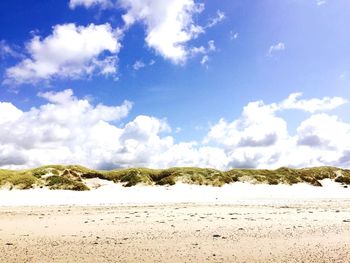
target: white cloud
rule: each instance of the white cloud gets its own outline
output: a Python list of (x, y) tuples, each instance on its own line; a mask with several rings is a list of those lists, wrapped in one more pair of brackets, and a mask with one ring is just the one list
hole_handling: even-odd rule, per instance
[(208, 40), (208, 52), (212, 51), (216, 51), (215, 41), (214, 40), (210, 40), (209, 42)]
[(42, 92), (37, 93), (38, 97), (40, 97), (45, 99), (49, 102), (57, 104), (63, 104), (68, 102), (72, 100), (73, 96), (73, 90), (69, 89), (68, 89), (61, 92), (55, 92), (51, 91), (42, 93)]
[(209, 40), (207, 45), (209, 45), (206, 47), (202, 46), (196, 47), (192, 47), (190, 50), (191, 55), (194, 56), (198, 54), (208, 54), (208, 53), (216, 51), (215, 41), (213, 40)]
[(121, 7), (128, 11), (123, 15), (123, 19), (127, 27), (128, 27), (137, 22), (141, 22), (145, 24), (146, 28), (146, 36), (145, 40), (148, 46), (156, 50), (157, 53), (177, 64), (185, 62), (189, 54), (189, 53), (186, 43), (195, 38), (205, 30), (200, 26), (195, 24), (192, 17), (196, 14), (202, 12), (204, 8), (204, 4), (197, 4), (192, 0), (171, 0), (167, 1), (157, 0), (120, 0), (119, 3)]
[(344, 104), (347, 100), (340, 98), (330, 98), (326, 97), (322, 99), (299, 100), (297, 99), (301, 94), (297, 93), (291, 95), (285, 100), (279, 103), (265, 104), (261, 101), (253, 102), (249, 103), (243, 110), (242, 115), (236, 120), (229, 122), (222, 119), (219, 122), (212, 126), (204, 142), (213, 144), (224, 149), (228, 162), (228, 167), (243, 167), (276, 168), (282, 166), (293, 166), (297, 167), (327, 165), (350, 166), (350, 124), (345, 122), (334, 116), (323, 113), (312, 115), (301, 123), (296, 131), (296, 135), (291, 135), (287, 128), (287, 121), (278, 115), (279, 112), (291, 109), (297, 109), (312, 113), (317, 112), (328, 111)]
[[(189, 43), (200, 35), (205, 33), (205, 29), (214, 26), (225, 18), (224, 12), (217, 10), (216, 16), (210, 20), (208, 26), (201, 26), (196, 23), (194, 17), (204, 11), (204, 3), (195, 3), (195, 0), (172, 0), (166, 1), (158, 0), (69, 0), (69, 8), (74, 9), (80, 6), (87, 8), (98, 7), (102, 9), (113, 8), (119, 8), (125, 12), (122, 16), (124, 23), (123, 29), (113, 30), (109, 24), (96, 25), (92, 24), (86, 27), (73, 24), (54, 25), (52, 34), (44, 38), (36, 36), (26, 44), (26, 56), (16, 65), (6, 70), (4, 84), (16, 85), (26, 83), (35, 84), (42, 80), (47, 81), (56, 78), (74, 78), (89, 77), (94, 74), (105, 75), (110, 75), (116, 79), (117, 65), (118, 60), (117, 55), (121, 47), (120, 40), (130, 27), (136, 23), (142, 23), (145, 27), (145, 41), (147, 46), (166, 59), (176, 64), (184, 64), (197, 51), (205, 53), (215, 50), (215, 46), (193, 48)], [(11, 50), (7, 46), (0, 44), (0, 52), (9, 54)], [(212, 39), (209, 44), (214, 44)]]
[(225, 153), (221, 148), (205, 146), (199, 146), (194, 142), (187, 143), (181, 142), (180, 143), (172, 145), (169, 149), (162, 154), (158, 155), (155, 161), (157, 163), (157, 167), (165, 167), (163, 168), (178, 166), (183, 166), (212, 167), (220, 169), (225, 169), (228, 164), (228, 159)]
[(274, 45), (271, 45), (268, 51), (268, 55), (273, 55), (271, 54), (277, 51), (281, 51), (285, 50), (286, 47), (284, 43), (282, 42), (280, 42)]
[(225, 19), (226, 18), (225, 13), (220, 10), (217, 10), (216, 17), (210, 19), (209, 23), (207, 24), (206, 28), (210, 28), (214, 26)]
[(332, 165), (346, 167), (350, 167), (350, 124), (343, 121), (337, 116), (322, 113), (314, 115), (302, 122), (297, 129), (296, 141), (298, 148), (303, 147), (303, 149), (308, 149), (308, 152), (305, 152), (303, 157), (310, 163), (318, 165)]
[(105, 75), (112, 75), (116, 73), (116, 67), (117, 59), (116, 55), (119, 51), (121, 46), (118, 40), (119, 36), (117, 31), (113, 31), (109, 24), (96, 25), (92, 24), (86, 27), (80, 26), (73, 24), (66, 24), (62, 25), (57, 25), (53, 27), (53, 33), (42, 40), (39, 36), (35, 36), (26, 46), (29, 56), (16, 65), (7, 69), (5, 83), (10, 84), (35, 83), (42, 80), (49, 80), (56, 77), (69, 78), (78, 78), (85, 75), (91, 75), (96, 72)]
[(350, 147), (350, 143), (349, 139), (350, 133), (350, 124), (346, 123), (341, 120), (336, 116), (323, 113), (312, 116), (306, 120), (301, 123), (297, 130), (298, 144), (303, 145), (307, 145), (311, 147), (319, 147), (329, 149), (335, 149), (339, 147)]
[(6, 123), (9, 122), (14, 119), (18, 119), (22, 114), (22, 111), (18, 109), (13, 105), (11, 103), (5, 102), (0, 102), (0, 124)]
[(201, 60), (200, 63), (202, 65), (207, 65), (207, 64), (209, 60), (209, 56), (208, 55), (204, 55)]
[[(306, 106), (310, 100), (293, 100), (295, 105), (302, 101), (303, 107), (286, 105), (285, 103), (291, 96), (282, 102), (267, 104), (261, 101), (247, 103), (240, 117), (230, 122), (222, 119), (212, 126), (203, 142), (176, 142), (170, 133), (172, 132), (166, 120), (144, 115), (137, 116), (132, 120), (121, 124), (121, 120), (127, 116), (132, 107), (132, 103), (126, 101), (120, 106), (94, 105), (87, 100), (76, 98), (71, 89), (60, 92), (44, 92), (37, 95), (45, 101), (40, 107), (34, 107), (27, 111), (22, 111), (9, 102), (0, 102), (0, 168), (24, 168), (53, 163), (79, 164), (94, 168), (105, 169), (120, 167), (139, 166), (152, 167), (191, 166), (212, 167), (223, 169), (234, 167), (276, 168), (282, 166), (308, 166), (331, 165), (350, 167), (350, 124), (333, 115), (327, 114), (321, 111), (328, 111), (330, 107), (316, 106), (318, 114)], [(287, 121), (277, 114), (294, 108), (310, 112), (310, 116), (303, 120), (292, 135), (287, 128)], [(334, 99), (329, 97), (329, 100), (319, 99), (327, 105)]]
[(216, 16), (209, 21), (208, 25), (203, 27), (196, 24), (192, 17), (200, 13), (204, 10), (204, 4), (197, 3), (193, 0), (171, 0), (167, 1), (159, 0), (117, 0), (115, 5), (111, 0), (70, 0), (70, 6), (72, 9), (78, 6), (83, 6), (87, 8), (98, 6), (102, 8), (107, 8), (118, 7), (126, 11), (122, 17), (125, 23), (124, 32), (135, 23), (139, 22), (145, 24), (146, 35), (145, 39), (147, 46), (153, 49), (160, 55), (176, 64), (184, 64), (188, 58), (192, 53), (191, 49), (187, 44), (194, 39), (200, 34), (204, 33), (206, 28), (212, 27), (226, 18), (224, 12), (217, 10)]
[[(66, 90), (62, 92), (51, 92), (41, 93), (38, 95), (49, 102), (37, 108), (33, 108), (28, 111), (22, 111), (11, 104), (0, 104), (1, 113), (9, 117), (4, 121), (0, 121), (0, 152), (6, 150), (7, 157), (13, 161), (6, 164), (8, 166), (19, 167), (33, 166), (48, 163), (81, 163), (90, 166), (97, 166), (104, 160), (114, 146), (118, 151), (118, 137), (122, 134), (122, 130), (110, 124), (123, 118), (127, 115), (131, 108), (132, 104), (126, 100), (121, 106), (91, 105), (87, 100), (74, 98), (72, 90)], [(16, 160), (19, 153), (20, 159)]]
[(238, 32), (230, 31), (230, 39), (233, 40), (238, 39), (239, 35), (239, 33)]
[(317, 0), (316, 2), (317, 6), (321, 6), (325, 4), (326, 4), (327, 1), (325, 0)]
[(113, 6), (112, 2), (109, 0), (70, 0), (69, 5), (69, 6), (71, 9), (75, 9), (78, 6), (84, 6), (85, 8), (89, 8), (95, 6), (99, 6), (102, 8), (108, 8)]
[(297, 99), (303, 94), (301, 93), (293, 93), (285, 100), (280, 103), (279, 107), (282, 109), (296, 109), (303, 110), (307, 112), (314, 113), (320, 111), (327, 111), (332, 110), (348, 102), (349, 101), (345, 99), (340, 97), (335, 97), (331, 98), (329, 97), (325, 97), (321, 99), (315, 98), (307, 100), (303, 99), (301, 100)]
[(282, 118), (275, 116), (275, 104), (265, 105), (262, 101), (252, 102), (245, 106), (242, 113), (242, 116), (238, 119), (228, 124), (223, 118), (217, 124), (213, 126), (208, 134), (207, 141), (213, 140), (222, 145), (230, 147), (255, 147), (264, 146), (262, 147), (273, 145), (279, 140), (281, 140), (287, 137), (287, 123)]
[(133, 69), (136, 70), (138, 70), (145, 67), (146, 65), (143, 61), (139, 60), (137, 60), (133, 65)]
[(155, 60), (151, 59), (148, 63), (146, 63), (141, 60), (136, 60), (134, 64), (133, 63), (132, 68), (136, 71), (141, 69), (147, 66), (152, 66), (156, 63)]
[(8, 44), (5, 40), (1, 40), (0, 43), (0, 58), (12, 57), (17, 58), (21, 58), (21, 54)]
[(216, 51), (215, 41), (213, 40), (209, 40), (208, 42), (208, 46), (206, 47), (202, 46), (196, 47), (191, 48), (190, 50), (191, 56), (195, 56), (199, 54), (203, 55), (202, 56), (202, 59), (200, 60), (200, 64), (207, 67), (207, 64), (210, 59), (209, 55), (208, 54)]
[(61, 92), (47, 92), (37, 94), (47, 102), (39, 107), (32, 108), (28, 111), (22, 111), (10, 103), (0, 103), (0, 167), (11, 168), (24, 168), (53, 163), (74, 164), (79, 164), (102, 169), (133, 166), (166, 167), (172, 165), (191, 163), (200, 166), (218, 166), (224, 164), (223, 151), (215, 148), (205, 147), (197, 149), (194, 143), (186, 143), (175, 144), (173, 138), (167, 135), (171, 130), (166, 120), (144, 115), (140, 115), (124, 125), (118, 125), (119, 121), (127, 116), (132, 106), (128, 100), (119, 106), (93, 105), (87, 100), (74, 97), (72, 90), (65, 90)]

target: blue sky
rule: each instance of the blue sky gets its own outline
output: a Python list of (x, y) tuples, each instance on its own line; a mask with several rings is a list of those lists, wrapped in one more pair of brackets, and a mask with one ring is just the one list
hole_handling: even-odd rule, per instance
[[(147, 125), (139, 124), (140, 131), (125, 136), (137, 144), (126, 146), (118, 134), (109, 138), (118, 142), (115, 146), (118, 150), (109, 149), (110, 156), (91, 164), (86, 159), (48, 158), (45, 162), (76, 162), (100, 168), (138, 165), (143, 166), (191, 165), (210, 166), (226, 169), (234, 166), (257, 167), (332, 165), (349, 166), (350, 147), (332, 139), (332, 131), (326, 130), (329, 125), (322, 125), (328, 121), (343, 128), (339, 138), (350, 139), (349, 127), (350, 69), (350, 2), (345, 0), (325, 1), (318, 0), (252, 1), (218, 1), (171, 0), (165, 4), (158, 0), (113, 0), (22, 1), (15, 0), (0, 2), (0, 69), (1, 75), (0, 100), (4, 105), (0, 116), (12, 116), (8, 104), (28, 116), (33, 108), (39, 111), (46, 105), (69, 108), (51, 98), (70, 88), (73, 94), (65, 99), (77, 102), (86, 100), (92, 108), (101, 105), (114, 109), (126, 100), (132, 103), (126, 115), (99, 120), (87, 129), (94, 129), (95, 124), (101, 121), (123, 132), (141, 116), (147, 116), (157, 128), (147, 131), (147, 144), (138, 137)], [(17, 141), (23, 134), (17, 133), (17, 138), (7, 138), (0, 141), (0, 166), (13, 168), (39, 165), (44, 162), (42, 155), (56, 154), (52, 144), (74, 157), (78, 142), (72, 140), (74, 126), (59, 126), (71, 135), (63, 138), (59, 135), (49, 142), (43, 139), (51, 127), (56, 127), (55, 120), (44, 124), (38, 113), (34, 118), (32, 129), (42, 130), (38, 144), (24, 147)], [(258, 119), (244, 113), (244, 107), (254, 101), (264, 101), (257, 111), (266, 106), (275, 109)], [(283, 101), (295, 92), (304, 93), (289, 106), (281, 106)], [(18, 116), (2, 124), (7, 129), (18, 126)], [(312, 156), (305, 159), (288, 161), (301, 151)], [(137, 157), (156, 148), (148, 159)], [(286, 146), (294, 148), (292, 152), (283, 150)], [(176, 161), (163, 161), (162, 155)], [(138, 144), (145, 147), (141, 150), (135, 150)], [(33, 153), (40, 152), (36, 157), (30, 157)], [(246, 140), (256, 143), (246, 145)], [(120, 153), (128, 152), (127, 158)], [(99, 134), (104, 138), (104, 130)], [(170, 138), (173, 142), (164, 142)]]

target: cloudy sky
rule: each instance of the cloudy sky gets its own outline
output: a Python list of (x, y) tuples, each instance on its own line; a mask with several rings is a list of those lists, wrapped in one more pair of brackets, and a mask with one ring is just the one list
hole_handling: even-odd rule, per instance
[(227, 169), (234, 167), (277, 168), (281, 166), (297, 167), (327, 165), (350, 167), (350, 2), (346, 0), (224, 0), (218, 1), (196, 0), (4, 0), (0, 2), (0, 167), (17, 169), (54, 163), (79, 164), (93, 168), (106, 169), (135, 166), (158, 167), (181, 166), (197, 166)]

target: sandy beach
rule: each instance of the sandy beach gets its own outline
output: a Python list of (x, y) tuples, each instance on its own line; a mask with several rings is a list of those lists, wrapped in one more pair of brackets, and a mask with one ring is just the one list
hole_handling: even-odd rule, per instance
[(1, 207), (0, 212), (0, 262), (350, 262), (350, 201), (313, 201), (292, 205), (207, 205), (185, 204), (153, 206), (144, 205), (111, 207), (71, 206), (49, 207)]
[[(0, 191), (0, 262), (319, 262), (350, 262), (350, 205), (349, 190), (326, 181), (324, 187), (315, 187), (302, 184), (297, 186), (233, 185), (221, 188), (179, 185), (172, 187), (149, 187), (121, 188), (111, 185), (83, 193), (68, 191), (51, 191), (43, 189), (37, 189), (25, 191)], [(106, 204), (106, 200), (111, 200), (111, 204)], [(113, 187), (114, 195), (110, 191)]]
[(204, 0), (0, 0), (0, 263), (312, 263), (350, 263), (350, 0), (257, 0), (253, 1), (237, 0), (216, 1)]

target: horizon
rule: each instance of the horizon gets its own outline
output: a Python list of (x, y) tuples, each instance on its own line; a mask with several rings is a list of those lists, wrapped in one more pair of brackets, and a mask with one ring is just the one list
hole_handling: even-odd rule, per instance
[(333, 1), (322, 0), (308, 1), (219, 1), (172, 0), (165, 3), (158, 0), (143, 1), (133, 0), (91, 0), (31, 1), (4, 1), (0, 3), (0, 163), (0, 169), (26, 169), (54, 163), (78, 165), (100, 170), (134, 167), (160, 168), (173, 167), (199, 167), (226, 170), (233, 168), (273, 169), (328, 166), (350, 168), (350, 61), (349, 2), (345, 0)]
[(84, 168), (93, 171), (107, 172), (111, 171), (134, 170), (143, 169), (148, 170), (161, 171), (175, 169), (188, 169), (186, 168), (195, 169), (201, 169), (216, 170), (222, 172), (226, 172), (232, 170), (257, 170), (257, 171), (261, 170), (274, 171), (284, 169), (298, 170), (305, 169), (331, 168), (342, 170), (350, 170), (350, 168), (334, 166), (309, 166), (301, 167), (283, 166), (275, 168), (262, 168), (232, 167), (228, 169), (218, 169), (213, 167), (203, 166), (204, 167), (198, 166), (172, 166), (160, 168), (148, 167), (142, 166), (138, 166), (120, 167), (108, 169), (96, 169), (91, 167), (78, 164), (63, 164), (58, 163), (54, 164), (46, 164), (39, 166), (32, 167), (28, 167), (23, 169), (8, 169), (0, 168), (0, 170), (7, 170), (17, 172), (28, 171), (45, 168), (53, 168), (58, 167), (63, 168), (72, 169), (76, 167)]

